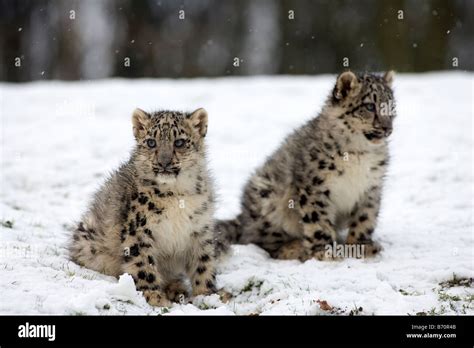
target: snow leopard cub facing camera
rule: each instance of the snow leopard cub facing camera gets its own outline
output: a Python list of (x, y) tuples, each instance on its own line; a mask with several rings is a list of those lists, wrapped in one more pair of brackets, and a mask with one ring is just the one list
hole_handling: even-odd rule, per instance
[(203, 108), (191, 113), (164, 111), (148, 113), (136, 108), (132, 117), (133, 128), (136, 144), (129, 161), (112, 174), (95, 196), (90, 208), (83, 217), (74, 233), (70, 251), (72, 260), (81, 265), (115, 277), (126, 272), (132, 276), (138, 290), (142, 291), (150, 305), (165, 306), (190, 294), (189, 279), (191, 283), (192, 295), (207, 294), (215, 291), (215, 266), (216, 248), (213, 219), (214, 205), (214, 194), (206, 163), (204, 138), (207, 131), (207, 113)]
[(252, 243), (259, 245), (276, 258), (305, 260), (310, 258), (327, 259), (325, 246), (336, 241), (338, 231), (349, 229), (345, 244), (363, 244), (364, 256), (371, 256), (381, 248), (372, 239), (379, 211), (383, 179), (388, 161), (387, 137), (392, 133), (392, 122), (395, 116), (393, 93), (391, 87), (393, 71), (381, 76), (370, 74), (357, 75), (349, 71), (339, 75), (332, 93), (319, 115), (290, 135), (281, 146), (251, 177), (245, 186), (241, 204), (241, 213), (233, 220), (218, 222), (216, 228), (222, 239), (241, 244)]

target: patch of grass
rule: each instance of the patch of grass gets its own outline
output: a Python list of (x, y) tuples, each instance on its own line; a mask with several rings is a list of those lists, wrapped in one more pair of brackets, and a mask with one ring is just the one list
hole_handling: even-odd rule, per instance
[(72, 271), (68, 269), (64, 271), (66, 272), (65, 273), (67, 277), (73, 277), (77, 274), (76, 273), (75, 271)]
[(418, 293), (420, 292), (414, 291), (411, 292), (400, 288), (398, 291), (403, 295), (406, 296), (418, 296), (422, 294)]
[(428, 315), (432, 316), (441, 315), (446, 313), (446, 309), (444, 305), (440, 305), (442, 306), (438, 309), (434, 307), (433, 306), (430, 310), (426, 311), (417, 312), (416, 315), (417, 316), (428, 316)]
[(0, 225), (6, 228), (8, 228), (12, 229), (14, 225), (14, 220), (9, 220), (1, 219), (0, 221)]
[(359, 307), (355, 304), (354, 303), (354, 308), (349, 312), (349, 316), (360, 315), (363, 311), (363, 307), (359, 306)]
[(240, 293), (251, 291), (252, 291), (253, 288), (256, 288), (260, 290), (260, 288), (263, 284), (263, 281), (259, 280), (250, 279), (249, 281), (244, 287), (241, 291)]
[(439, 287), (432, 290), (437, 294), (440, 305), (439, 309), (434, 307), (427, 311), (415, 313), (418, 315), (439, 315), (446, 314), (448, 310), (458, 314), (467, 314), (474, 306), (474, 294), (452, 294), (448, 293), (450, 289), (458, 287), (472, 287), (473, 283), (473, 278), (459, 277), (454, 273), (452, 278), (439, 283)]
[(461, 286), (466, 287), (471, 287), (473, 282), (473, 278), (469, 278), (465, 277), (458, 278), (454, 272), (453, 274), (453, 278), (440, 283), (438, 284), (443, 288), (448, 288)]
[(440, 301), (461, 301), (461, 297), (460, 297), (456, 295), (450, 295), (440, 290), (438, 293), (438, 297)]
[(263, 296), (267, 296), (269, 294), (273, 292), (273, 288), (268, 289), (264, 294), (263, 292)]
[(205, 303), (200, 303), (202, 304), (199, 304), (198, 308), (202, 310), (207, 310), (212, 308), (207, 304)]

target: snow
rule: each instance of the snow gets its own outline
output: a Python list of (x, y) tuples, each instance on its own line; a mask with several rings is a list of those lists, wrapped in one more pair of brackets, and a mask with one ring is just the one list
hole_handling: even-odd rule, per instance
[(226, 303), (216, 295), (198, 297), (191, 302), (162, 309), (150, 307), (135, 289), (130, 275), (122, 275), (119, 280), (78, 266), (68, 260), (66, 246), (72, 227), (86, 207), (92, 194), (110, 170), (126, 159), (133, 142), (130, 115), (135, 107), (191, 110), (203, 106), (209, 111), (209, 160), (219, 197), (217, 217), (222, 218), (232, 217), (238, 212), (241, 189), (249, 175), (280, 143), (285, 135), (317, 114), (334, 81), (334, 76), (298, 77), (252, 77), (184, 80), (151, 79), (135, 80), (117, 79), (87, 82), (38, 82), (23, 84), (0, 84), (1, 141), (0, 242), (0, 314), (121, 314), (168, 315), (199, 314), (221, 315), (234, 314), (363, 314), (474, 314), (472, 282), (457, 283), (456, 279), (473, 278), (473, 74), (464, 71), (422, 74), (399, 74), (395, 80), (398, 114), (390, 144), (392, 157), (384, 193), (381, 215), (375, 237), (384, 247), (382, 254), (373, 259), (326, 262), (311, 260), (306, 262), (273, 260), (261, 249), (253, 245), (233, 246), (231, 255), (219, 263), (218, 286), (234, 296)]

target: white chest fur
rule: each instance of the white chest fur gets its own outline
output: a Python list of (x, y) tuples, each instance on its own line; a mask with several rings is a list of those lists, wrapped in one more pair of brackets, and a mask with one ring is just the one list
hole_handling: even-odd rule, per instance
[(202, 210), (203, 203), (207, 203), (207, 197), (203, 195), (190, 195), (186, 196), (174, 196), (165, 198), (159, 203), (163, 208), (162, 214), (152, 216), (149, 227), (152, 231), (159, 253), (165, 255), (172, 255), (179, 254), (186, 251), (190, 246), (193, 232), (197, 232), (210, 220), (208, 216), (211, 207), (204, 213), (196, 214), (197, 211)]
[(328, 179), (328, 184), (330, 191), (331, 199), (335, 204), (339, 211), (345, 213), (349, 213), (357, 202), (361, 199), (371, 186), (378, 184), (382, 175), (381, 170), (372, 170), (372, 168), (377, 167), (379, 161), (383, 159), (380, 155), (370, 154), (348, 156), (347, 161), (342, 158), (336, 161), (336, 165), (339, 170), (343, 169), (343, 175), (336, 174)]

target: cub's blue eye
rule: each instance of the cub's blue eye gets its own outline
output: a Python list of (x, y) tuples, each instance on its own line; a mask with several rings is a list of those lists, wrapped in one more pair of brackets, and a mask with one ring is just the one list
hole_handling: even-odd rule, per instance
[(154, 148), (156, 145), (156, 141), (153, 139), (148, 139), (147, 142), (148, 147), (150, 148)]
[(176, 139), (174, 143), (175, 147), (180, 148), (184, 146), (185, 142), (185, 140), (183, 139)]
[(366, 109), (371, 112), (375, 111), (375, 108), (376, 110), (375, 104), (371, 103), (367, 104), (365, 104)]

